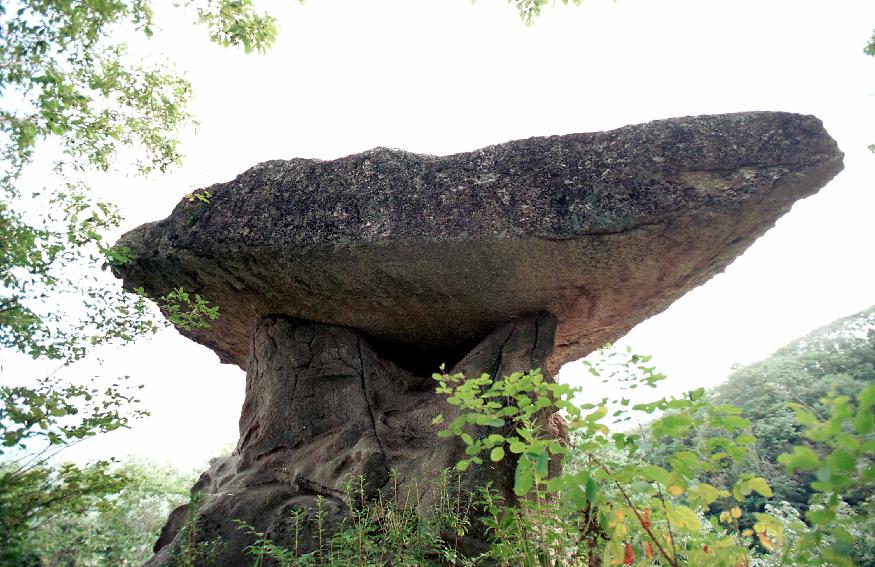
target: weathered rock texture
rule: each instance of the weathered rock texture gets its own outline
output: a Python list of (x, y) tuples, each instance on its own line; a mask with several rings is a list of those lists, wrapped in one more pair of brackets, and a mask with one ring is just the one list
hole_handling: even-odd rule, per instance
[(441, 158), (382, 148), (331, 161), (299, 159), (261, 163), (230, 182), (209, 187), (211, 203), (183, 200), (166, 220), (136, 228), (120, 241), (134, 252), (134, 262), (120, 270), (126, 284), (160, 296), (176, 285), (197, 291), (220, 307), (221, 317), (210, 329), (185, 333), (216, 351), (224, 361), (247, 367), (255, 324), (265, 315), (278, 314), (354, 328), (395, 349), (446, 353), (469, 348), (512, 315), (547, 311), (558, 317), (557, 344), (547, 363), (551, 371), (617, 337), (723, 269), (798, 200), (815, 192), (842, 168), (841, 153), (815, 117), (781, 113), (757, 112), (663, 120), (602, 133), (532, 138)]
[[(341, 493), (345, 482), (363, 475), (369, 495), (385, 486), (393, 469), (401, 491), (416, 490), (425, 515), (428, 509), (427, 480), (462, 457), (462, 448), (456, 440), (438, 440), (431, 418), (439, 412), (452, 419), (454, 408), (435, 395), (429, 376), (439, 363), (460, 360), (452, 371), (498, 375), (546, 366), (548, 373), (612, 340), (724, 268), (799, 199), (815, 192), (842, 168), (842, 155), (817, 118), (783, 113), (747, 113), (660, 121), (602, 133), (528, 139), (441, 158), (381, 148), (332, 161), (300, 159), (262, 163), (230, 182), (209, 187), (210, 203), (185, 199), (167, 219), (137, 228), (119, 241), (133, 252), (133, 262), (117, 270), (127, 288), (142, 287), (155, 297), (181, 286), (217, 304), (222, 315), (211, 327), (185, 333), (248, 371), (238, 448), (231, 457), (217, 461), (194, 488), (204, 492), (197, 521), (202, 539), (223, 538), (226, 543), (213, 565), (242, 565), (247, 537), (232, 520), (245, 520), (280, 543), (288, 543), (281, 518), (292, 508), (311, 514), (318, 494), (326, 498), (332, 529), (347, 512)], [(513, 456), (497, 465), (475, 467), (461, 483), (466, 493), (489, 480), (512, 501)], [(172, 563), (188, 511), (183, 507), (172, 514), (149, 565)], [(476, 521), (464, 548), (475, 549), (481, 543)], [(303, 533), (300, 550), (309, 551), (316, 542)]]
[[(439, 473), (464, 458), (464, 447), (457, 439), (439, 439), (431, 418), (439, 414), (454, 419), (456, 409), (434, 394), (434, 380), (413, 375), (377, 354), (360, 333), (348, 329), (279, 317), (262, 319), (257, 326), (247, 373), (246, 396), (240, 421), (240, 440), (233, 456), (215, 461), (193, 488), (202, 494), (198, 523), (199, 541), (223, 540), (216, 557), (201, 564), (225, 566), (249, 565), (244, 549), (254, 540), (232, 520), (243, 520), (282, 544), (294, 549), (287, 524), (290, 509), (302, 510), (312, 518), (317, 495), (325, 499), (327, 534), (336, 529), (349, 510), (344, 485), (364, 476), (366, 497), (388, 484), (390, 470), (396, 473), (391, 489), (410, 501), (418, 501), (418, 511), (424, 515), (433, 510), (434, 480)], [(452, 371), (478, 376), (482, 371), (503, 375), (540, 366), (551, 350), (555, 318), (544, 314), (515, 319), (484, 339)], [(465, 475), (460, 485), (450, 484), (463, 500), (489, 481), (512, 503), (513, 460), (509, 458), (497, 464), (489, 462)], [(156, 546), (157, 555), (146, 565), (172, 565), (181, 542), (180, 529), (188, 517), (187, 506), (174, 511)], [(305, 529), (298, 540), (301, 554), (315, 550), (314, 522), (301, 522)], [(460, 543), (462, 550), (478, 551), (482, 543), (475, 514), (472, 533)]]

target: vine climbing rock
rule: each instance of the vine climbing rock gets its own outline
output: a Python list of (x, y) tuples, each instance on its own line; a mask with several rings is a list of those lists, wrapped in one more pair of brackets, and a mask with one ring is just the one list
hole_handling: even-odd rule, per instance
[[(155, 299), (181, 288), (200, 295), (219, 308), (220, 317), (208, 327), (181, 331), (227, 361), (247, 370), (247, 396), (241, 419), (241, 440), (234, 455), (215, 464), (198, 484), (205, 491), (199, 514), (211, 531), (232, 537), (232, 518), (259, 520), (258, 530), (267, 529), (276, 513), (320, 494), (327, 498), (352, 476), (364, 475), (370, 491), (385, 485), (391, 469), (404, 480), (453, 462), (460, 447), (433, 438), (432, 414), (452, 411), (433, 392), (427, 376), (445, 361), (473, 374), (506, 372), (541, 366), (549, 373), (623, 334), (725, 268), (799, 199), (815, 193), (842, 169), (842, 153), (816, 117), (774, 112), (754, 112), (662, 120), (600, 133), (531, 138), (440, 158), (381, 148), (330, 161), (299, 159), (261, 163), (234, 179), (197, 192), (201, 198), (184, 199), (166, 220), (140, 226), (120, 239), (133, 260), (114, 269), (128, 289), (142, 288)], [(170, 553), (187, 512), (172, 515), (159, 544), (159, 557)], [(499, 468), (470, 473), (467, 482), (489, 480), (506, 489), (512, 471)]]

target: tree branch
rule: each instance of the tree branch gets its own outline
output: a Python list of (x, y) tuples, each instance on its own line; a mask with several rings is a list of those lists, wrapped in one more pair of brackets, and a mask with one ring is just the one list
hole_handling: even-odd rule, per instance
[(605, 471), (618, 488), (621, 494), (645, 531), (654, 543), (660, 553), (672, 567), (678, 567), (676, 559), (673, 559), (663, 547), (652, 531), (649, 526), (649, 522), (645, 522), (623, 487), (621, 483), (615, 479), (612, 472), (600, 461), (596, 457), (590, 453), (588, 456), (595, 464)]

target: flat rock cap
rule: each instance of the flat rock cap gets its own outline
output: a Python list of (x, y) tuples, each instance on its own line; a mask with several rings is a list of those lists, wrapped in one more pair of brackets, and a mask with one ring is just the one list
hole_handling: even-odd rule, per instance
[(115, 270), (127, 289), (142, 287), (154, 298), (182, 286), (220, 307), (220, 318), (208, 328), (183, 332), (218, 353), (222, 361), (246, 367), (256, 322), (265, 315), (283, 315), (359, 329), (385, 346), (439, 360), (473, 345), (510, 317), (547, 311), (559, 318), (554, 350), (547, 362), (550, 372), (623, 335), (637, 323), (667, 308), (674, 300), (722, 270), (798, 200), (814, 193), (842, 169), (842, 153), (816, 117), (776, 112), (753, 112), (662, 120), (600, 133), (529, 138), (444, 157), (380, 148), (334, 160), (297, 159), (261, 163), (229, 182), (208, 187), (209, 202), (184, 199), (167, 219), (137, 227), (117, 243), (130, 249), (134, 261)]

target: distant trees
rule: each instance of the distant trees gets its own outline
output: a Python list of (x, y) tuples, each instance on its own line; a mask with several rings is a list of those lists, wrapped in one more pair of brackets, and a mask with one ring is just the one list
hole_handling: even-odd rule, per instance
[[(750, 448), (750, 458), (746, 467), (737, 467), (719, 472), (724, 482), (733, 482), (744, 472), (751, 472), (766, 479), (774, 494), (770, 499), (757, 496), (744, 502), (745, 513), (761, 512), (768, 501), (789, 503), (800, 515), (822, 507), (820, 496), (823, 482), (850, 471), (831, 471), (838, 461), (849, 461), (851, 452), (860, 456), (854, 467), (865, 472), (869, 483), (847, 485), (837, 491), (842, 503), (841, 516), (862, 526), (853, 555), (860, 565), (875, 564), (875, 538), (868, 536), (875, 527), (875, 502), (871, 492), (875, 475), (875, 447), (871, 412), (857, 416), (846, 415), (845, 403), (875, 388), (875, 306), (811, 332), (783, 347), (765, 360), (737, 369), (725, 382), (708, 394), (708, 401), (716, 407), (730, 405), (739, 408), (742, 415), (750, 421), (750, 430), (756, 441)], [(654, 455), (659, 462), (666, 463), (679, 450), (715, 440), (720, 435), (717, 431), (702, 429), (683, 437), (667, 440), (655, 448)], [(867, 444), (863, 451), (851, 437), (855, 432)], [(842, 425), (832, 419), (837, 415), (844, 415)], [(713, 483), (715, 475), (706, 475)]]
[(111, 504), (104, 498), (122, 491), (131, 479), (118, 469), (113, 460), (101, 460), (82, 467), (72, 463), (58, 464), (52, 460), (60, 451), (94, 435), (126, 427), (129, 421), (145, 414), (138, 406), (133, 391), (119, 383), (107, 387), (67, 384), (52, 378), (46, 378), (31, 386), (0, 386), (0, 542), (0, 564), (11, 567), (35, 565), (36, 551), (33, 546), (33, 534), (63, 518), (82, 515)]
[[(806, 509), (811, 490), (805, 481), (813, 479), (813, 473), (791, 477), (777, 461), (780, 454), (794, 445), (811, 442), (804, 437), (803, 426), (797, 422), (791, 404), (800, 404), (821, 416), (829, 414), (828, 398), (830, 394), (838, 396), (852, 396), (875, 382), (875, 306), (865, 311), (839, 320), (790, 343), (763, 361), (737, 369), (725, 383), (715, 389), (712, 395), (715, 403), (729, 403), (738, 406), (752, 422), (753, 433), (758, 437), (755, 461), (762, 474), (770, 479), (777, 499), (786, 500), (801, 510)], [(862, 495), (847, 495), (851, 502), (858, 501)]]
[(189, 501), (189, 490), (195, 479), (194, 474), (186, 474), (173, 468), (143, 461), (131, 461), (117, 465), (113, 472), (124, 482), (84, 513), (63, 515), (33, 530), (29, 537), (29, 546), (42, 561), (43, 567), (63, 566), (79, 567), (103, 565), (116, 567), (137, 567), (153, 555), (152, 548), (171, 511), (177, 506)]
[[(132, 567), (140, 565), (152, 555), (152, 547), (171, 510), (176, 506), (189, 500), (188, 491), (195, 478), (171, 468), (141, 461), (122, 463), (103, 463), (82, 469), (70, 466), (34, 469), (41, 475), (40, 482), (29, 483), (42, 488), (43, 493), (15, 491), (10, 493), (0, 490), (0, 529), (8, 529), (10, 520), (17, 517), (27, 530), (12, 541), (7, 538), (0, 539), (0, 563), (9, 567), (86, 567), (97, 566)], [(34, 500), (47, 507), (37, 518), (31, 515)], [(42, 475), (51, 471), (51, 478)]]

